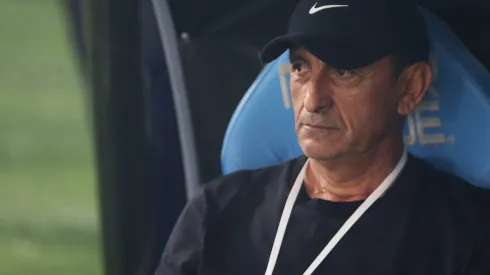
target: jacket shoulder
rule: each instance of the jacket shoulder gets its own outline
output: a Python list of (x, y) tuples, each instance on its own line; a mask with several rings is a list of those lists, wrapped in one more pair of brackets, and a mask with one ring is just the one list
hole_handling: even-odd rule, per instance
[(432, 196), (436, 197), (456, 213), (460, 213), (466, 216), (466, 218), (471, 217), (478, 219), (486, 219), (490, 218), (490, 190), (475, 185), (451, 173), (438, 169), (427, 163), (424, 163), (425, 169), (424, 169), (427, 182), (427, 190)]
[(207, 204), (214, 204), (214, 206), (220, 209), (224, 208), (233, 200), (238, 196), (253, 194), (255, 192), (259, 192), (266, 186), (287, 180), (293, 171), (299, 167), (306, 161), (306, 157), (302, 156), (276, 165), (255, 169), (237, 171), (217, 178), (203, 185), (201, 195), (204, 196)]

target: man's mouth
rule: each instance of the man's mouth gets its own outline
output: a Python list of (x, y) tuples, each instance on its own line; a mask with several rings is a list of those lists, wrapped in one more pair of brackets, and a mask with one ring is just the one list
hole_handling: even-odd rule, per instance
[(321, 125), (307, 124), (303, 124), (303, 127), (308, 130), (339, 130), (339, 128), (338, 127), (330, 126)]

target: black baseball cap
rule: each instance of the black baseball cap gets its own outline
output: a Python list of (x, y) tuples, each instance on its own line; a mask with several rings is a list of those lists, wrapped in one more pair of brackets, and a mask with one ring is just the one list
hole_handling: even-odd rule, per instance
[(338, 69), (356, 69), (370, 64), (390, 54), (403, 54), (415, 61), (428, 61), (430, 48), (425, 22), (416, 4), (411, 0), (302, 0), (296, 7), (289, 21), (287, 34), (274, 39), (265, 46), (261, 53), (261, 59), (265, 64), (279, 57), (285, 51), (294, 46), (302, 47), (327, 64)]

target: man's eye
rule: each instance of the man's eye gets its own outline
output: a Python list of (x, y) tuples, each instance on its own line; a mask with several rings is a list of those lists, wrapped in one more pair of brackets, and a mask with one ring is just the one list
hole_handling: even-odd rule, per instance
[(291, 72), (294, 73), (301, 73), (307, 70), (306, 65), (304, 62), (298, 61), (291, 64)]
[(347, 70), (341, 69), (337, 69), (336, 71), (335, 69), (335, 74), (340, 78), (349, 78), (351, 77), (356, 73), (352, 70)]

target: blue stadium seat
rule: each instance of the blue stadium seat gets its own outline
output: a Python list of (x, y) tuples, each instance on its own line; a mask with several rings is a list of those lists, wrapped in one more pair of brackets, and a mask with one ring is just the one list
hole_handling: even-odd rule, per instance
[[(432, 48), (431, 60), (434, 72), (434, 80), (424, 100), (408, 118), (405, 129), (406, 142), (411, 153), (425, 159), (441, 169), (451, 172), (476, 185), (490, 188), (490, 74), (472, 55), (446, 24), (427, 11), (422, 9), (423, 14), (427, 21)], [(267, 65), (250, 88), (236, 110), (227, 130), (222, 149), (222, 171), (226, 174), (237, 170), (257, 168), (279, 163), (298, 156), (302, 154), (294, 130), (294, 123), (288, 84), (288, 57), (286, 53), (275, 61)]]

